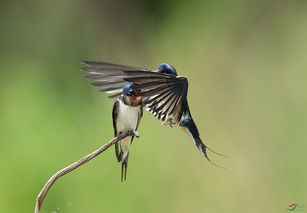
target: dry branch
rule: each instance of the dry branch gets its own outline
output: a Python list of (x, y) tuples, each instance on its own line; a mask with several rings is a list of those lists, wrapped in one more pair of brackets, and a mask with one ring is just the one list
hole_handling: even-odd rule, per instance
[(40, 192), (36, 198), (35, 213), (39, 213), (45, 197), (53, 184), (55, 183), (57, 179), (74, 170), (97, 156), (106, 150), (114, 144), (119, 141), (128, 136), (134, 136), (139, 137), (139, 135), (137, 132), (131, 131), (132, 132), (128, 132), (121, 134), (114, 138), (106, 144), (101, 147), (95, 151), (89, 154), (78, 161), (64, 168), (57, 172), (49, 179)]

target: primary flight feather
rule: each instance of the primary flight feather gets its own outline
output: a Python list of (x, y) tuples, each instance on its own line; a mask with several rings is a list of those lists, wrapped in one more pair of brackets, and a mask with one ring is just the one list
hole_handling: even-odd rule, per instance
[(176, 70), (173, 66), (166, 64), (159, 65), (156, 70), (145, 69), (138, 67), (102, 62), (85, 61), (81, 63), (88, 66), (80, 70), (90, 74), (87, 79), (95, 81), (91, 84), (104, 88), (100, 91), (111, 94), (109, 98), (119, 98), (122, 94), (122, 90), (127, 84), (132, 83), (131, 87), (137, 90), (141, 90), (140, 95), (142, 98), (142, 103), (144, 108), (160, 120), (162, 120), (164, 125), (168, 125), (172, 126), (177, 124), (185, 130), (191, 137), (196, 146), (207, 159), (208, 161), (217, 166), (219, 166), (211, 161), (207, 154), (207, 148), (216, 154), (220, 154), (208, 148), (202, 141), (200, 137), (199, 132), (191, 114), (187, 100), (188, 86), (188, 80), (184, 77), (178, 76)]

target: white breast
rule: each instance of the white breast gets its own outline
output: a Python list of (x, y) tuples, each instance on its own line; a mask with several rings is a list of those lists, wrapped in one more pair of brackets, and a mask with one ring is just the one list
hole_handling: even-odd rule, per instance
[[(117, 131), (118, 133), (122, 132), (126, 132), (132, 130), (136, 130), (138, 119), (140, 108), (142, 106), (138, 106), (134, 107), (126, 105), (121, 101), (119, 101), (118, 111), (118, 115), (116, 125)], [(122, 160), (126, 159), (126, 157), (129, 151), (131, 143), (132, 138), (133, 137), (129, 136), (120, 141), (121, 149), (125, 155), (123, 157), (122, 155)]]
[(118, 108), (119, 106), (117, 121), (117, 132), (124, 132), (132, 130), (135, 130), (137, 125), (138, 117), (140, 109), (141, 106), (138, 106), (134, 107), (126, 105), (121, 101), (120, 100)]

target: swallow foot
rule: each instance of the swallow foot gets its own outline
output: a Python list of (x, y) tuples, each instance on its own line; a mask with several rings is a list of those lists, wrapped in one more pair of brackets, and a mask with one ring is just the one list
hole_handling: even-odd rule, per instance
[(161, 125), (164, 125), (173, 127), (173, 126), (177, 123), (173, 122), (174, 121), (170, 118), (166, 120), (161, 123)]
[(132, 130), (132, 135), (133, 133), (136, 138), (140, 138), (141, 134), (138, 132), (134, 130)]

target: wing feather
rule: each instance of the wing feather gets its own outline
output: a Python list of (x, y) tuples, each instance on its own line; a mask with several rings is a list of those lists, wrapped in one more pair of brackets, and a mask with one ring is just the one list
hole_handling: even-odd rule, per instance
[(100, 91), (107, 93), (111, 93), (110, 98), (116, 98), (121, 95), (122, 89), (129, 82), (133, 83), (133, 88), (136, 89), (141, 90), (141, 94), (143, 101), (143, 107), (159, 119), (163, 121), (167, 120), (171, 120), (171, 123), (178, 123), (180, 121), (186, 100), (188, 85), (187, 79), (179, 76), (166, 74), (138, 67), (102, 62), (96, 62), (86, 61), (81, 63), (88, 66), (80, 70), (90, 74), (85, 78), (93, 80), (92, 85), (104, 88)]

